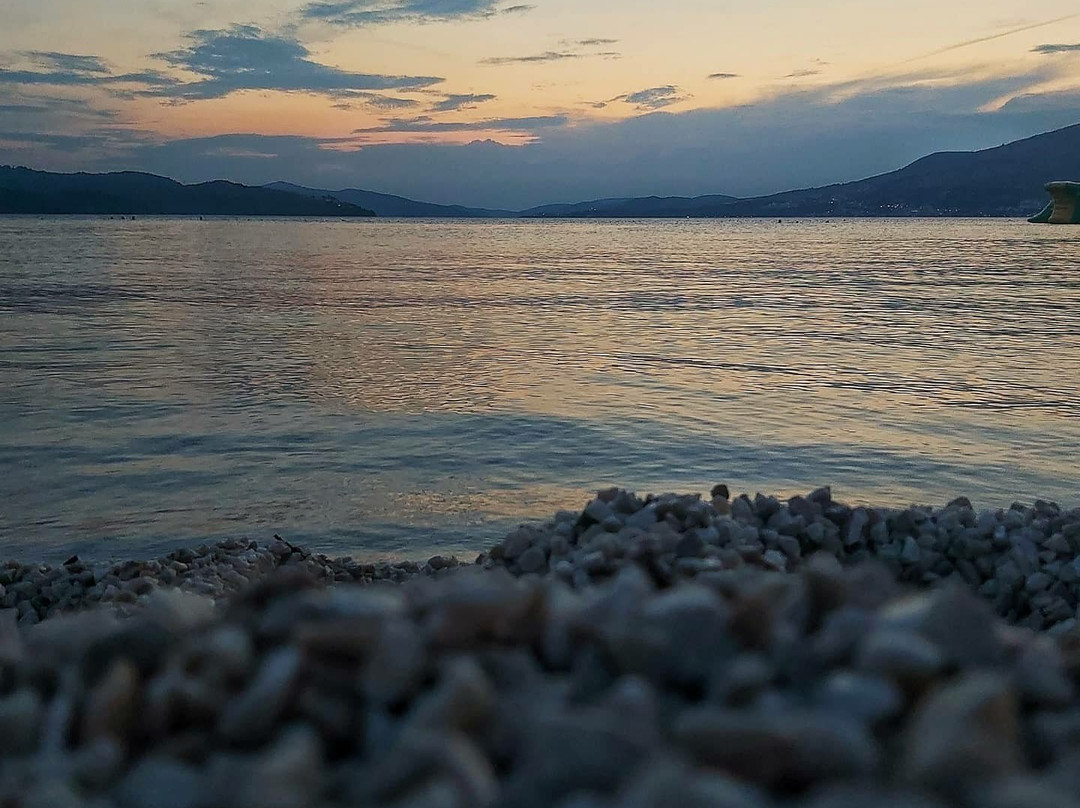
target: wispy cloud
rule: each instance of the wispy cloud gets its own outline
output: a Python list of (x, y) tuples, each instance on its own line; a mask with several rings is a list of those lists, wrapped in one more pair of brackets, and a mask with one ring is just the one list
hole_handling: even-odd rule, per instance
[(533, 116), (511, 118), (493, 118), (470, 122), (452, 122), (436, 120), (428, 116), (419, 116), (412, 118), (395, 118), (389, 119), (379, 126), (354, 130), (354, 134), (391, 133), (440, 133), (470, 131), (482, 132), (487, 131), (534, 131), (540, 129), (563, 127), (570, 123), (570, 117), (563, 115)]
[(999, 33), (965, 40), (909, 59), (906, 63), (944, 54), (953, 51), (1015, 35), (1021, 33), (1053, 25), (1080, 17), (1080, 13), (1074, 13), (1052, 19), (1021, 25)]
[(120, 116), (116, 110), (95, 106), (87, 103), (84, 99), (61, 97), (43, 94), (39, 91), (23, 92), (11, 86), (0, 87), (0, 112), (37, 119), (61, 117), (66, 120), (81, 119), (113, 120)]
[[(780, 84), (772, 95), (750, 106), (637, 115), (615, 122), (596, 121), (535, 130), (543, 136), (524, 148), (498, 145), (479, 132), (467, 146), (438, 133), (350, 135), (348, 141), (239, 135), (189, 141), (155, 142), (125, 158), (95, 163), (94, 168), (139, 168), (197, 181), (222, 176), (254, 184), (283, 179), (314, 187), (370, 187), (433, 201), (515, 209), (552, 201), (605, 197), (723, 193), (745, 196), (857, 178), (891, 170), (935, 150), (988, 147), (1076, 122), (1080, 99), (1076, 94), (1022, 95), (1025, 91), (1071, 72), (1053, 59), (1039, 59), (1021, 76), (974, 78), (969, 66), (830, 84)], [(11, 160), (61, 163), (64, 151), (11, 151)], [(1005, 95), (1018, 98), (995, 111), (981, 112), (986, 104)], [(277, 161), (222, 155), (277, 153)], [(82, 153), (76, 167), (86, 168), (96, 151)], [(426, 137), (443, 143), (419, 143)], [(0, 145), (0, 163), (7, 154)]]
[(1073, 44), (1042, 44), (1032, 49), (1032, 52), (1043, 54), (1054, 54), (1080, 52), (1080, 42)]
[(138, 85), (163, 89), (177, 85), (177, 80), (159, 71), (152, 70), (124, 73), (116, 73), (101, 57), (48, 52), (33, 51), (20, 54), (21, 61), (28, 66), (15, 68), (0, 68), (0, 85), (35, 85), (59, 87), (104, 87), (114, 94), (124, 94), (124, 85)]
[(542, 64), (589, 58), (599, 58), (616, 59), (621, 58), (621, 53), (609, 51), (597, 52), (565, 51), (547, 51), (540, 53), (521, 56), (499, 57), (492, 57), (481, 60), (481, 64), (497, 66), (515, 64)]
[(588, 38), (586, 39), (577, 40), (568, 44), (574, 44), (583, 47), (595, 47), (608, 46), (618, 44), (619, 40), (617, 39), (605, 38)]
[(80, 133), (56, 132), (0, 131), (0, 140), (9, 143), (19, 143), (39, 148), (44, 147), (65, 150), (74, 150), (128, 149), (151, 142), (147, 133), (136, 129), (111, 127), (88, 130)]
[(719, 72), (717, 73), (713, 73), (707, 76), (707, 79), (712, 80), (728, 80), (740, 78), (741, 74), (726, 72)]
[(822, 71), (817, 69), (800, 69), (785, 75), (783, 78), (803, 78), (821, 75)]
[(28, 51), (23, 54), (37, 65), (48, 69), (86, 73), (107, 74), (113, 72), (104, 60), (97, 56), (40, 51)]
[(316, 94), (337, 98), (348, 98), (351, 94), (370, 102), (372, 98), (366, 91), (428, 88), (443, 81), (441, 77), (371, 74), (351, 71), (318, 63), (310, 58), (310, 51), (295, 38), (267, 33), (253, 25), (237, 25), (227, 29), (201, 30), (189, 33), (189, 47), (155, 55), (161, 60), (173, 67), (195, 74), (202, 79), (149, 93), (181, 101), (220, 98), (245, 90), (270, 90)]
[(363, 107), (378, 111), (392, 111), (415, 108), (421, 105), (418, 100), (383, 95), (378, 93), (362, 91), (353, 91), (342, 97), (333, 106), (339, 109), (353, 109), (357, 107)]
[(300, 12), (302, 18), (309, 21), (347, 28), (364, 27), (402, 22), (433, 22), (489, 18), (503, 14), (521, 14), (532, 10), (534, 5), (520, 4), (503, 7), (500, 0), (321, 0), (307, 5)]
[(479, 104), (495, 100), (496, 96), (492, 94), (450, 94), (445, 96), (442, 100), (434, 104), (430, 109), (434, 112), (445, 112), (476, 108)]
[(678, 87), (671, 84), (645, 89), (617, 96), (607, 101), (593, 104), (594, 108), (601, 109), (615, 102), (621, 102), (632, 105), (639, 111), (654, 111), (686, 101), (691, 97), (682, 94)]

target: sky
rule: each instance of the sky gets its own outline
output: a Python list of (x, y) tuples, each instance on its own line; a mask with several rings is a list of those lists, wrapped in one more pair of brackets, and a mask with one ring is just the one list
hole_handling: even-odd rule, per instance
[(255, 184), (283, 180), (324, 188), (360, 187), (429, 201), (514, 209), (545, 203), (617, 196), (727, 194), (746, 196), (852, 179), (892, 170), (933, 151), (980, 149), (1080, 122), (1080, 14), (1074, 1), (910, 0), (448, 0), (4, 0), (0, 30), (0, 162), (58, 171), (146, 170), (189, 182), (220, 178)]

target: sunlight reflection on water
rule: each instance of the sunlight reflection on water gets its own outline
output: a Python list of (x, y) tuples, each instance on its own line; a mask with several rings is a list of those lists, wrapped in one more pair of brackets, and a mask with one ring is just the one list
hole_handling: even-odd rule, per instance
[(940, 502), (963, 492), (990, 506), (1041, 495), (1080, 505), (1074, 453), (1080, 442), (1080, 240), (1072, 230), (993, 220), (821, 221), (372, 221), (356, 222), (34, 219), (0, 218), (0, 553), (22, 557), (144, 554), (197, 540), (278, 533), (336, 553), (373, 554), (476, 550), (514, 521), (581, 504), (589, 490), (611, 482), (648, 490), (702, 490), (723, 479), (739, 489), (793, 492), (832, 482), (842, 497), (880, 503)]

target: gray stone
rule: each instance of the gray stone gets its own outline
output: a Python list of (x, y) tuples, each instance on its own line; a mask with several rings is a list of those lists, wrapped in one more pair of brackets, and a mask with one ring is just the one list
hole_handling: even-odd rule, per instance
[(1076, 794), (1049, 782), (1031, 777), (1015, 777), (996, 782), (978, 791), (977, 802), (978, 808), (1080, 808), (1080, 801)]
[(864, 639), (857, 652), (856, 665), (859, 670), (882, 677), (895, 682), (905, 689), (920, 689), (933, 680), (944, 667), (946, 660), (936, 646), (924, 638), (913, 632), (898, 630), (875, 630)]
[(622, 798), (617, 801), (616, 808), (760, 808), (768, 802), (765, 796), (758, 790), (719, 774), (696, 771), (683, 763), (663, 760), (654, 763), (625, 787)]
[(860, 545), (864, 542), (864, 535), (869, 522), (869, 514), (864, 508), (857, 508), (852, 513), (844, 534), (844, 543), (845, 547), (850, 548)]
[(577, 792), (583, 791), (613, 795), (647, 758), (655, 738), (629, 732), (616, 715), (593, 713), (569, 714), (558, 712), (539, 715), (528, 729), (518, 763), (505, 785), (502, 797), (503, 804), (517, 808), (543, 808)]
[(625, 526), (646, 530), (657, 523), (658, 519), (657, 512), (657, 506), (654, 504), (650, 504), (626, 518), (625, 522)]
[(268, 737), (292, 700), (300, 676), (302, 661), (300, 653), (294, 648), (280, 648), (265, 657), (255, 678), (245, 691), (231, 701), (221, 718), (218, 729), (225, 738), (232, 742), (246, 745), (260, 743)]
[(435, 689), (417, 702), (408, 718), (410, 725), (419, 728), (446, 731), (452, 730), (466, 733), (481, 732), (493, 718), (496, 701), (496, 695), (487, 676), (474, 660), (464, 657), (450, 661), (446, 666)]
[(548, 565), (546, 553), (541, 548), (534, 546), (523, 553), (518, 560), (519, 567), (524, 574), (534, 574), (544, 572)]
[(171, 759), (150, 756), (143, 758), (125, 777), (112, 793), (118, 808), (198, 808), (206, 804), (203, 773), (193, 766)]
[(899, 689), (889, 681), (881, 678), (843, 671), (839, 671), (828, 677), (818, 691), (816, 702), (820, 708), (831, 713), (848, 715), (866, 724), (875, 725), (896, 717), (904, 707), (905, 699)]
[(596, 523), (602, 523), (610, 517), (614, 516), (614, 512), (609, 504), (599, 499), (595, 499), (585, 509), (583, 514)]
[(532, 544), (534, 537), (532, 531), (528, 530), (524, 528), (520, 528), (507, 536), (502, 543), (502, 547), (505, 558), (509, 560), (513, 560), (519, 558)]
[(687, 711), (677, 720), (673, 729), (675, 741), (695, 761), (765, 788), (804, 788), (813, 783), (866, 777), (876, 771), (879, 764), (879, 753), (872, 736), (856, 723), (823, 714), (790, 712), (780, 714), (769, 712), (736, 711), (712, 708)]
[(82, 738), (89, 741), (110, 738), (119, 741), (127, 739), (136, 717), (138, 693), (138, 674), (133, 665), (124, 659), (117, 659), (109, 669), (106, 675), (89, 693), (84, 709), (82, 720)]
[(877, 786), (866, 784), (839, 784), (816, 790), (808, 799), (796, 803), (798, 808), (946, 808), (946, 804), (924, 793), (914, 790), (902, 790), (883, 785)]
[(449, 801), (441, 804), (462, 807), (475, 805), (481, 808), (492, 804), (499, 790), (493, 766), (474, 744), (459, 734), (442, 734), (409, 731), (403, 734), (393, 747), (384, 751), (379, 760), (351, 771), (344, 788), (347, 803), (356, 805), (411, 804), (421, 806), (429, 803), (434, 792)]
[(323, 754), (318, 737), (309, 727), (299, 725), (290, 728), (270, 747), (260, 755), (242, 756), (222, 756), (212, 759), (207, 776), (207, 788), (214, 804), (227, 805), (231, 808), (313, 808), (317, 803), (323, 789)]
[(900, 555), (900, 560), (906, 564), (915, 564), (919, 562), (922, 553), (921, 549), (915, 539), (908, 535), (903, 541), (902, 549)]
[(1013, 670), (1013, 680), (1020, 698), (1026, 703), (1052, 709), (1061, 709), (1070, 705), (1076, 696), (1075, 687), (1065, 668), (1063, 660), (1055, 644), (1046, 638), (1037, 637), (1027, 644), (1018, 657)]
[(685, 533), (676, 546), (675, 553), (678, 558), (699, 558), (703, 556), (706, 545), (696, 530)]
[(1019, 741), (1019, 718), (1016, 700), (1008, 681), (1000, 676), (986, 673), (969, 674), (931, 694), (918, 707), (907, 730), (901, 772), (910, 783), (954, 795), (983, 784), (988, 780), (1010, 775), (1020, 770), (1022, 758)]
[(30, 754), (37, 749), (41, 735), (41, 727), (44, 717), (44, 706), (36, 690), (22, 688), (7, 696), (0, 699), (0, 757), (16, 757)]

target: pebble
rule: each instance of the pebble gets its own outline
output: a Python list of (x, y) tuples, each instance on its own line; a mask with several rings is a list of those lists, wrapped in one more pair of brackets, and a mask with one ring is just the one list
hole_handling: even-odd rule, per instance
[(294, 648), (281, 648), (266, 656), (255, 678), (245, 691), (231, 701), (221, 718), (218, 731), (231, 742), (244, 745), (255, 744), (266, 738), (280, 719), (293, 697), (301, 669), (302, 659), (300, 652)]
[(0, 690), (0, 805), (195, 808), (325, 808), (353, 804), (384, 808), (538, 808), (801, 807), (1073, 806), (1080, 783), (1080, 638), (1077, 560), (1080, 555), (1080, 513), (1045, 504), (976, 513), (962, 497), (941, 509), (850, 508), (823, 488), (804, 497), (736, 496), (718, 486), (710, 498), (603, 491), (585, 509), (517, 530), (471, 565), (437, 556), (428, 561), (369, 564), (330, 559), (276, 539), (266, 547), (239, 540), (96, 570), (76, 558), (59, 567), (0, 565)]

